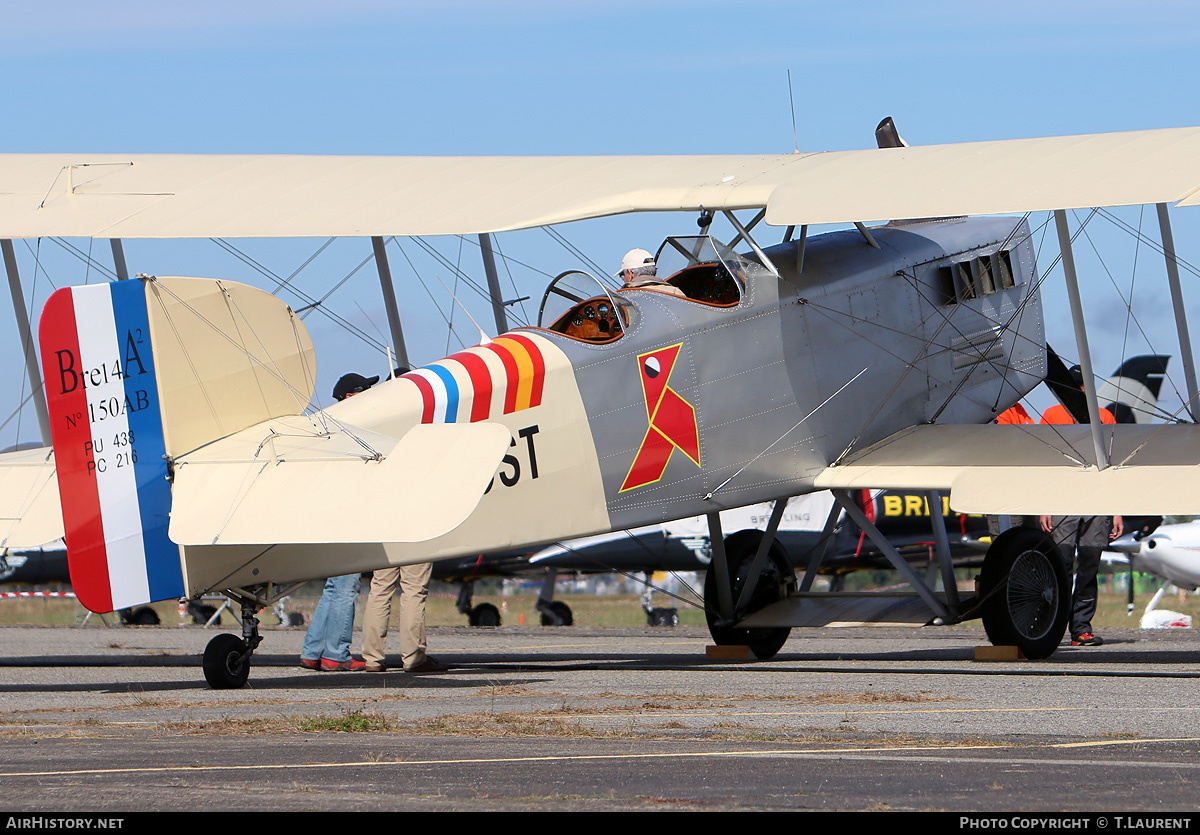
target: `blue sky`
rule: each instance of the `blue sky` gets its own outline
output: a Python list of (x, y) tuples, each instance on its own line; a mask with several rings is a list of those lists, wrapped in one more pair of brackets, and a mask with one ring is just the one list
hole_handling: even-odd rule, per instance
[[(381, 154), (659, 154), (789, 152), (794, 144), (786, 72), (793, 73), (799, 148), (807, 151), (873, 147), (873, 125), (892, 114), (909, 142), (924, 144), (1192, 125), (1200, 121), (1193, 63), (1200, 50), (1200, 12), (1189, 2), (842, 2), (508, 2), (211, 2), (201, 3), (47, 1), (8, 10), (0, 37), (0, 66), (5, 90), (0, 151)], [(1126, 355), (1148, 350), (1146, 339), (1124, 344), (1125, 309), (1112, 284), (1128, 289), (1136, 257), (1139, 320), (1154, 350), (1177, 354), (1162, 285), (1161, 259), (1099, 219), (1088, 228), (1109, 269), (1090, 255), (1091, 242), (1077, 244), (1097, 368), (1107, 373)], [(454, 285), (454, 272), (406, 242), (415, 273), (396, 248), (391, 254), (411, 357), (420, 364), (445, 354), (451, 308), (437, 278)], [(211, 242), (125, 242), (131, 270), (158, 274), (213, 275), (270, 287), (270, 283)], [(692, 217), (655, 215), (567, 225), (560, 231), (607, 269), (632, 245), (654, 248), (665, 234), (694, 230)], [(549, 275), (581, 264), (540, 230), (499, 236), (515, 292), (538, 299)], [(18, 244), (23, 284), (35, 314), (53, 287), (104, 278), (51, 240)], [(387, 366), (376, 348), (315, 316), (308, 317), (320, 361), (319, 402), (345, 369), (377, 374)], [(386, 325), (372, 264), (352, 276), (327, 302), (379, 342)], [(369, 241), (342, 240), (322, 252), (297, 280), (310, 295), (323, 295), (370, 254)], [(21, 362), (7, 301), (0, 308), (1, 422), (19, 402)], [(322, 244), (321, 240), (233, 242), (279, 274), (291, 274)], [(1058, 280), (1045, 299), (1051, 342), (1075, 353)], [(478, 251), (469, 241), (429, 239), (448, 260), (481, 282)], [(1200, 262), (1195, 209), (1174, 213), (1180, 255)], [(0, 429), (0, 446), (38, 436), (31, 411)], [(473, 291), (460, 288), (459, 297), (481, 323), (491, 322), (487, 307)], [(1200, 288), (1185, 274), (1190, 309), (1200, 312)], [(93, 247), (102, 266), (111, 266), (106, 242)], [(1137, 209), (1121, 215), (1137, 225)]]

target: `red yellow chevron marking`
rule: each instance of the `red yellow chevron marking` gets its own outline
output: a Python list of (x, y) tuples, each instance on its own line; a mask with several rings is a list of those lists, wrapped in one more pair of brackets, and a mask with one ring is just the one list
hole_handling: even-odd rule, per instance
[(701, 466), (697, 420), (694, 407), (667, 385), (682, 347), (680, 343), (669, 347), (639, 355), (639, 364), (649, 426), (630, 470), (619, 492), (635, 489), (660, 480), (675, 449), (679, 449), (698, 466)]

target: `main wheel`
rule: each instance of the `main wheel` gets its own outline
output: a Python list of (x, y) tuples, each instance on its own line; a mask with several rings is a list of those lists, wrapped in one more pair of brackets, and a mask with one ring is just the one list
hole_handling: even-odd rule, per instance
[[(771, 658), (782, 648), (790, 633), (790, 627), (765, 627), (743, 628), (718, 625), (721, 620), (716, 572), (710, 567), (706, 574), (704, 589), (705, 614), (711, 636), (717, 645), (748, 645), (757, 658), (764, 660)], [(792, 574), (785, 550), (776, 540), (772, 545), (750, 601), (742, 615), (748, 615), (782, 599), (786, 594), (786, 585)], [(736, 604), (764, 533), (756, 530), (745, 530), (725, 538), (726, 558), (732, 580), (732, 598)]]
[(677, 626), (679, 623), (678, 613), (676, 608), (652, 608), (648, 613), (648, 625), (653, 626)]
[(202, 664), (206, 680), (213, 689), (237, 689), (243, 687), (248, 678), (250, 667), (250, 659), (247, 646), (241, 638), (233, 634), (225, 633), (216, 636), (209, 642), (204, 652)]
[(1070, 582), (1060, 550), (1046, 534), (1029, 528), (1013, 528), (998, 537), (988, 550), (980, 577), (982, 619), (989, 640), (995, 645), (1015, 645), (1029, 659), (1045, 658), (1053, 653), (1061, 641), (1068, 625), (1070, 605)]
[(481, 603), (470, 610), (468, 614), (469, 621), (469, 625), (475, 627), (499, 627), (501, 624), (501, 616), (497, 607), (489, 603)]
[(561, 601), (551, 601), (548, 606), (553, 615), (543, 612), (540, 619), (542, 626), (548, 626), (559, 625), (566, 626), (573, 625), (573, 614), (569, 606)]

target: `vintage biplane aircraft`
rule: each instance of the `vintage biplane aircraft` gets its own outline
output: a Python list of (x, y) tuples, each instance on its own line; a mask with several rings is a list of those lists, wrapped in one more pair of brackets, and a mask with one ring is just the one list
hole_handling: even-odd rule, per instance
[[(1066, 211), (1100, 205), (1158, 204), (1191, 409), (1198, 398), (1166, 205), (1200, 203), (1200, 128), (906, 148), (884, 124), (878, 150), (773, 156), (617, 158), (403, 158), (0, 155), (0, 239), (56, 235), (113, 239), (144, 237), (371, 236), (380, 253), (384, 235), (482, 234), (627, 212), (698, 212), (701, 234), (669, 238), (656, 255), (671, 291), (622, 289), (575, 269), (550, 282), (536, 326), (511, 331), (323, 410), (310, 410), (316, 364), (312, 342), (291, 309), (263, 291), (216, 279), (153, 277), (59, 290), (45, 303), (39, 333), (53, 451), (24, 451), (3, 458), (4, 545), (47, 541), (55, 524), (64, 524), (76, 594), (96, 612), (221, 589), (241, 604), (243, 634), (215, 637), (204, 654), (204, 674), (213, 687), (242, 686), (260, 638), (255, 614), (298, 580), (577, 537), (701, 514), (708, 518), (714, 559), (704, 587), (710, 630), (717, 643), (747, 643), (761, 659), (776, 654), (794, 625), (839, 622), (847, 597), (811, 592), (818, 552), (799, 580), (773, 542), (786, 497), (827, 488), (912, 585), (913, 593), (870, 598), (881, 621), (950, 623), (981, 616), (990, 638), (1040, 658), (1053, 652), (1066, 628), (1069, 581), (1053, 543), (1016, 528), (991, 543), (976, 595), (959, 595), (938, 525), (941, 591), (900, 558), (851, 499), (852, 490), (881, 487), (946, 492), (956, 511), (998, 514), (1195, 513), (1200, 431), (1193, 424), (1101, 426)], [(1076, 426), (984, 426), (1048, 375), (1039, 281), (1027, 217), (1004, 214), (1054, 211), (1090, 422)], [(766, 531), (722, 532), (719, 510), (778, 499)], [(787, 230), (773, 246), (754, 237), (761, 220)], [(735, 230), (725, 242), (709, 232), (716, 212)], [(809, 236), (809, 225), (854, 223), (850, 230)]]

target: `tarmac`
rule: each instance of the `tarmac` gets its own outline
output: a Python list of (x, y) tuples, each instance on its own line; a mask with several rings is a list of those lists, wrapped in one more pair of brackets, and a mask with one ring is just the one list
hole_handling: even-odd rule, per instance
[(400, 671), (319, 673), (298, 668), (303, 629), (266, 628), (245, 689), (214, 691), (204, 681), (199, 658), (214, 632), (198, 627), (92, 627), (0, 627), (0, 787), (7, 812), (268, 811), (930, 810), (984, 812), (1134, 812), (1189, 815), (1200, 807), (1200, 637), (1192, 630), (1109, 630), (1104, 647), (1063, 647), (1046, 661), (975, 661), (983, 630), (968, 627), (796, 629), (778, 657), (768, 662), (707, 661), (704, 628), (503, 627), (430, 629), (430, 652), (453, 667), (445, 674), (413, 676)]

